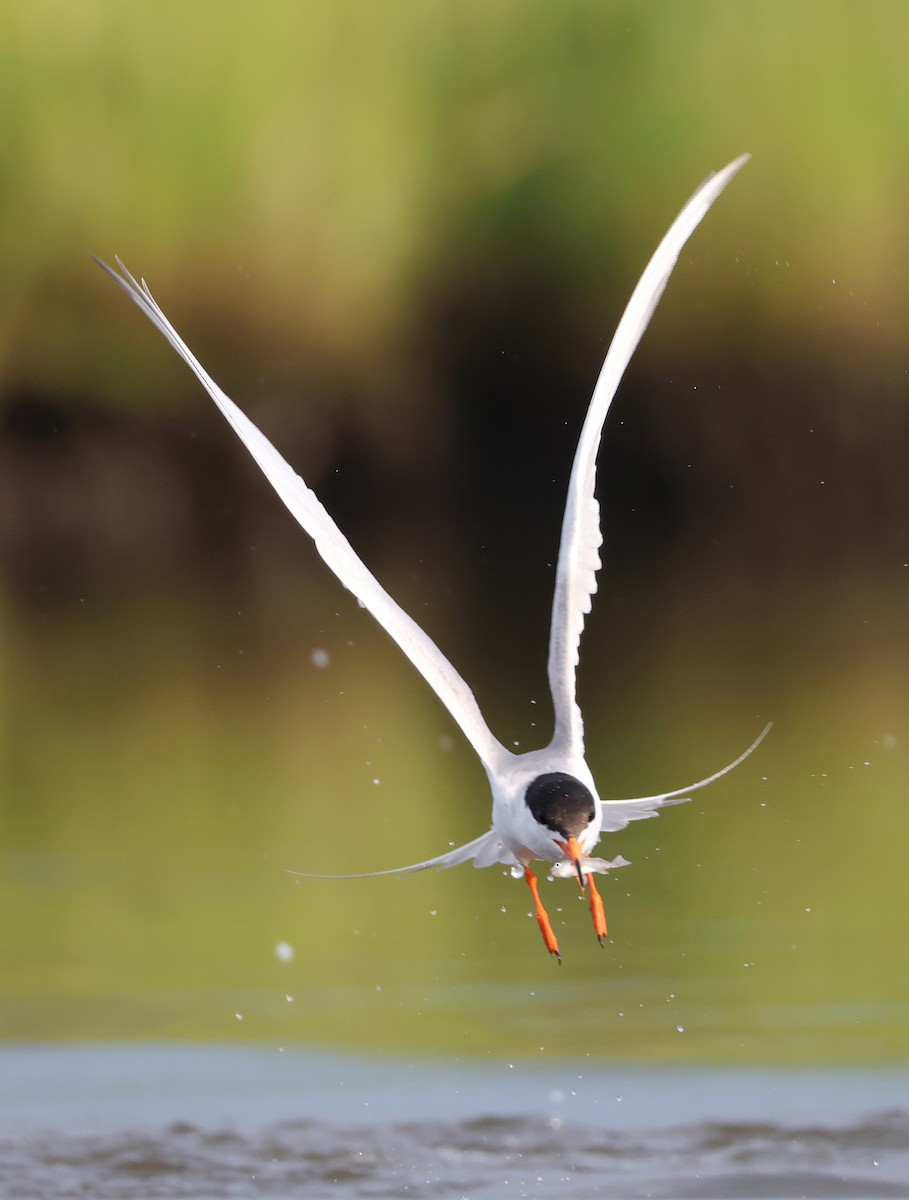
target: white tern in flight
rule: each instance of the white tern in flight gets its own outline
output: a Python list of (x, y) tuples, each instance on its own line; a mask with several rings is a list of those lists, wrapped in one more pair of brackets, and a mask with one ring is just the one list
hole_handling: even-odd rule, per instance
[(364, 565), (314, 493), (259, 430), (209, 376), (157, 304), (144, 280), (138, 282), (117, 258), (118, 272), (101, 263), (191, 368), (333, 572), (394, 639), (436, 693), (475, 750), (487, 774), (492, 792), (492, 827), (467, 844), (420, 863), (368, 875), (383, 875), (450, 867), (472, 860), (476, 868), (504, 863), (529, 884), (540, 929), (548, 952), (560, 959), (557, 939), (540, 898), (532, 862), (550, 862), (553, 877), (577, 877), (582, 892), (586, 887), (595, 933), (602, 944), (607, 932), (604, 907), (593, 876), (628, 864), (621, 856), (612, 860), (590, 857), (602, 834), (622, 830), (630, 821), (657, 816), (659, 808), (689, 799), (688, 794), (717, 780), (739, 765), (767, 735), (769, 724), (750, 747), (726, 767), (689, 786), (653, 796), (622, 800), (601, 800), (585, 758), (582, 717), (576, 699), (576, 671), (583, 623), (595, 592), (601, 537), (598, 502), (595, 498), (596, 461), (605, 418), (624, 371), (647, 326), (685, 243), (721, 192), (748, 159), (745, 154), (708, 178), (692, 195), (663, 238), (631, 296), (604, 361), (583, 426), (570, 475), (557, 564), (548, 656), (548, 677), (555, 717), (554, 736), (545, 748), (513, 754), (489, 730), (470, 688), (422, 629), (395, 602)]

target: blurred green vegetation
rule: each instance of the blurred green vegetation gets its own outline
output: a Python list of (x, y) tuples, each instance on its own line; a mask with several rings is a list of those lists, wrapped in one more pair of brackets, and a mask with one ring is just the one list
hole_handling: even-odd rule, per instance
[[(904, 858), (909, 735), (909, 424), (906, 413), (909, 222), (909, 9), (899, 2), (435, 3), (119, 4), (12, 0), (0, 9), (0, 951), (0, 1037), (190, 1037), (292, 1040), (434, 1052), (591, 1054), (749, 1061), (888, 1061), (909, 1053)], [(117, 254), (142, 275), (204, 363), (301, 469), (375, 571), (461, 668), (503, 739), (548, 738), (544, 642), (561, 506), (575, 440), (608, 337), (648, 255), (698, 180), (744, 150), (754, 157), (689, 244), (609, 420), (600, 467), (607, 563), (583, 647), (580, 683), (593, 765), (604, 795), (640, 794), (698, 777), (734, 756), (770, 716), (777, 726), (758, 757), (696, 803), (630, 829), (606, 848), (634, 861), (604, 888), (614, 937), (601, 954), (571, 887), (562, 884), (564, 968), (547, 962), (521, 886), (491, 870), (341, 884), (296, 881), (285, 868), (367, 870), (419, 859), (478, 833), (489, 820), (485, 778), (428, 690), (327, 573), (171, 352), (87, 258)], [(297, 947), (291, 964), (273, 955), (280, 940)]]
[[(425, 359), (423, 306), (454, 290), (482, 294), (496, 274), (519, 268), (548, 283), (560, 301), (545, 320), (601, 343), (628, 288), (668, 220), (702, 175), (746, 149), (756, 161), (711, 219), (710, 245), (689, 255), (716, 260), (697, 294), (702, 305), (726, 306), (735, 339), (742, 318), (779, 327), (828, 351), (832, 323), (845, 338), (859, 333), (847, 313), (812, 314), (804, 295), (834, 274), (860, 295), (873, 289), (897, 345), (908, 303), (894, 264), (905, 249), (908, 12), (901, 3), (572, 3), (553, 5), (394, 2), (388, 3), (157, 6), (11, 2), (4, 7), (0, 57), (2, 224), (0, 291), (5, 385), (122, 404), (129, 397), (159, 406), (162, 385), (181, 376), (164, 355), (149, 353), (148, 331), (117, 313), (121, 301), (86, 264), (87, 254), (120, 255), (149, 276), (165, 301), (197, 319), (232, 358), (266, 364), (287, 355), (296, 375), (316, 363), (369, 385), (372, 403), (394, 392), (381, 375), (399, 377)], [(654, 338), (684, 347), (700, 323), (694, 310), (654, 333)], [(783, 264), (800, 269), (795, 287), (779, 284)], [(749, 287), (725, 265), (733, 255), (745, 266)]]

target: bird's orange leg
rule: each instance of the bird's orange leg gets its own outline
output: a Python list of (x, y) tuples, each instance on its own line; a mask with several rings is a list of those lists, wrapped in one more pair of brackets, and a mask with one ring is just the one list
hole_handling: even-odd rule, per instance
[(553, 931), (550, 920), (540, 900), (538, 889), (537, 876), (529, 867), (525, 866), (524, 871), (524, 876), (533, 896), (535, 907), (535, 914), (547, 949), (561, 964), (561, 959), (557, 940)]
[(589, 884), (589, 905), (595, 932), (602, 947), (607, 931), (607, 927), (603, 902), (591, 874), (584, 874), (582, 866), (582, 853), (577, 839), (572, 836), (560, 844), (567, 856), (575, 865), (577, 872), (579, 886), (582, 892), (585, 886)]
[(585, 878), (589, 888), (589, 904), (595, 932), (601, 947), (607, 934), (607, 926), (603, 901), (595, 885), (592, 875), (588, 874)]

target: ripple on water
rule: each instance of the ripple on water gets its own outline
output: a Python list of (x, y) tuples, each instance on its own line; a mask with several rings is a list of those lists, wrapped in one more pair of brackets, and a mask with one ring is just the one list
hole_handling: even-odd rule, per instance
[(43, 1131), (15, 1140), (0, 1136), (0, 1185), (7, 1200), (54, 1200), (81, 1195), (104, 1196), (106, 1200), (147, 1200), (151, 1198), (238, 1199), (300, 1195), (312, 1200), (324, 1197), (468, 1197), (473, 1200), (505, 1196), (667, 1198), (909, 1197), (909, 1112), (894, 1108), (842, 1127), (765, 1122), (700, 1122), (647, 1131), (607, 1131), (579, 1123), (528, 1117), (487, 1117), (344, 1126), (312, 1120), (280, 1122), (250, 1135), (177, 1121), (158, 1132), (117, 1132), (78, 1136)]

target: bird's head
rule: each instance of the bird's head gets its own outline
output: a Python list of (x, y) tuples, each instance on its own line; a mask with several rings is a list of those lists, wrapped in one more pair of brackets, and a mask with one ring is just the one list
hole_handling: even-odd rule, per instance
[(557, 772), (539, 776), (529, 785), (525, 797), (525, 802), (532, 816), (549, 836), (554, 849), (553, 860), (560, 856), (572, 862), (577, 872), (579, 881), (583, 884), (582, 858), (585, 850), (589, 850), (590, 846), (582, 846), (583, 837), (596, 819), (596, 801), (588, 788), (573, 776)]

